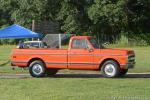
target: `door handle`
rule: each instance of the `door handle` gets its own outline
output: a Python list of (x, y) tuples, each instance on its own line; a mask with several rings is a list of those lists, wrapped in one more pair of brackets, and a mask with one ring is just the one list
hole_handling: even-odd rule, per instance
[(89, 52), (93, 52), (93, 49), (89, 49)]

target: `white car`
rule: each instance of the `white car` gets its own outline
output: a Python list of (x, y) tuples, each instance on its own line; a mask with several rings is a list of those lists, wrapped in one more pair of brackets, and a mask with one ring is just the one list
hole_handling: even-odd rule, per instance
[(47, 48), (47, 46), (46, 42), (38, 41), (27, 41), (25, 42), (24, 43), (24, 48)]

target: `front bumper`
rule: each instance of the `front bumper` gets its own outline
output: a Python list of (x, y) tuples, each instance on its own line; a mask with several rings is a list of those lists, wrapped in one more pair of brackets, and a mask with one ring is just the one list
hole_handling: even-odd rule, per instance
[(135, 62), (128, 62), (125, 67), (127, 69), (129, 69), (134, 68), (135, 64)]
[(126, 69), (134, 68), (135, 64), (135, 55), (133, 53), (132, 55), (128, 55), (127, 58), (127, 62), (125, 66)]
[(133, 69), (135, 66), (135, 62), (128, 62), (127, 64), (123, 65), (121, 65), (121, 68), (126, 69)]

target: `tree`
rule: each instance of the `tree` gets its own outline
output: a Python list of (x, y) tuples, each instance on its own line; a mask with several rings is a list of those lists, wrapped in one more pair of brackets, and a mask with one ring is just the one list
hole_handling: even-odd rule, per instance
[(124, 35), (131, 36), (128, 38), (133, 38), (138, 36), (137, 40), (139, 40), (143, 39), (150, 43), (150, 27), (149, 29), (150, 23), (150, 9), (149, 4), (150, 6), (150, 1), (148, 0), (0, 0), (0, 28), (8, 26), (14, 23), (30, 28), (32, 21), (32, 20), (41, 21), (55, 21), (60, 23), (60, 28), (61, 26), (60, 32), (76, 33), (81, 35), (83, 33), (95, 33), (91, 35), (97, 35), (108, 38), (108, 40), (112, 40), (112, 42), (116, 41), (116, 38), (119, 39), (121, 34), (124, 33)]
[(89, 17), (92, 21), (93, 22), (91, 28), (92, 26), (92, 30), (94, 33), (105, 34), (110, 34), (108, 35), (118, 34), (125, 28), (127, 24), (126, 15), (124, 11), (124, 7), (125, 1), (123, 0), (97, 0), (93, 1), (96, 2), (89, 8), (88, 13)]
[(88, 18), (87, 11), (88, 2), (85, 0), (63, 0), (61, 3), (61, 8), (57, 16), (57, 20), (60, 22), (62, 31), (65, 32), (73, 33), (82, 34), (82, 33), (87, 31), (89, 27), (90, 19)]
[(150, 27), (149, 29), (150, 23), (150, 9), (149, 4), (150, 6), (150, 1), (148, 0), (128, 0), (126, 3), (126, 13), (128, 21), (128, 29), (125, 31), (128, 31), (129, 35), (128, 33), (128, 38), (132, 41), (136, 41), (137, 44), (143, 44), (141, 45), (150, 44), (150, 39), (149, 41), (150, 35)]

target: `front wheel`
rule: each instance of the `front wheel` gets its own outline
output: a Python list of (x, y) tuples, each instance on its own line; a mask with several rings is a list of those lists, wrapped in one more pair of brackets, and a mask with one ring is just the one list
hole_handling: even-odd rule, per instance
[(29, 66), (29, 72), (31, 76), (36, 77), (43, 77), (45, 75), (46, 71), (45, 66), (43, 62), (39, 60), (36, 60), (32, 62)]
[(113, 78), (114, 77), (118, 77), (120, 72), (120, 69), (118, 64), (116, 64), (118, 63), (112, 60), (109, 60), (107, 61), (103, 64), (101, 69), (102, 73), (103, 76), (106, 77)]

